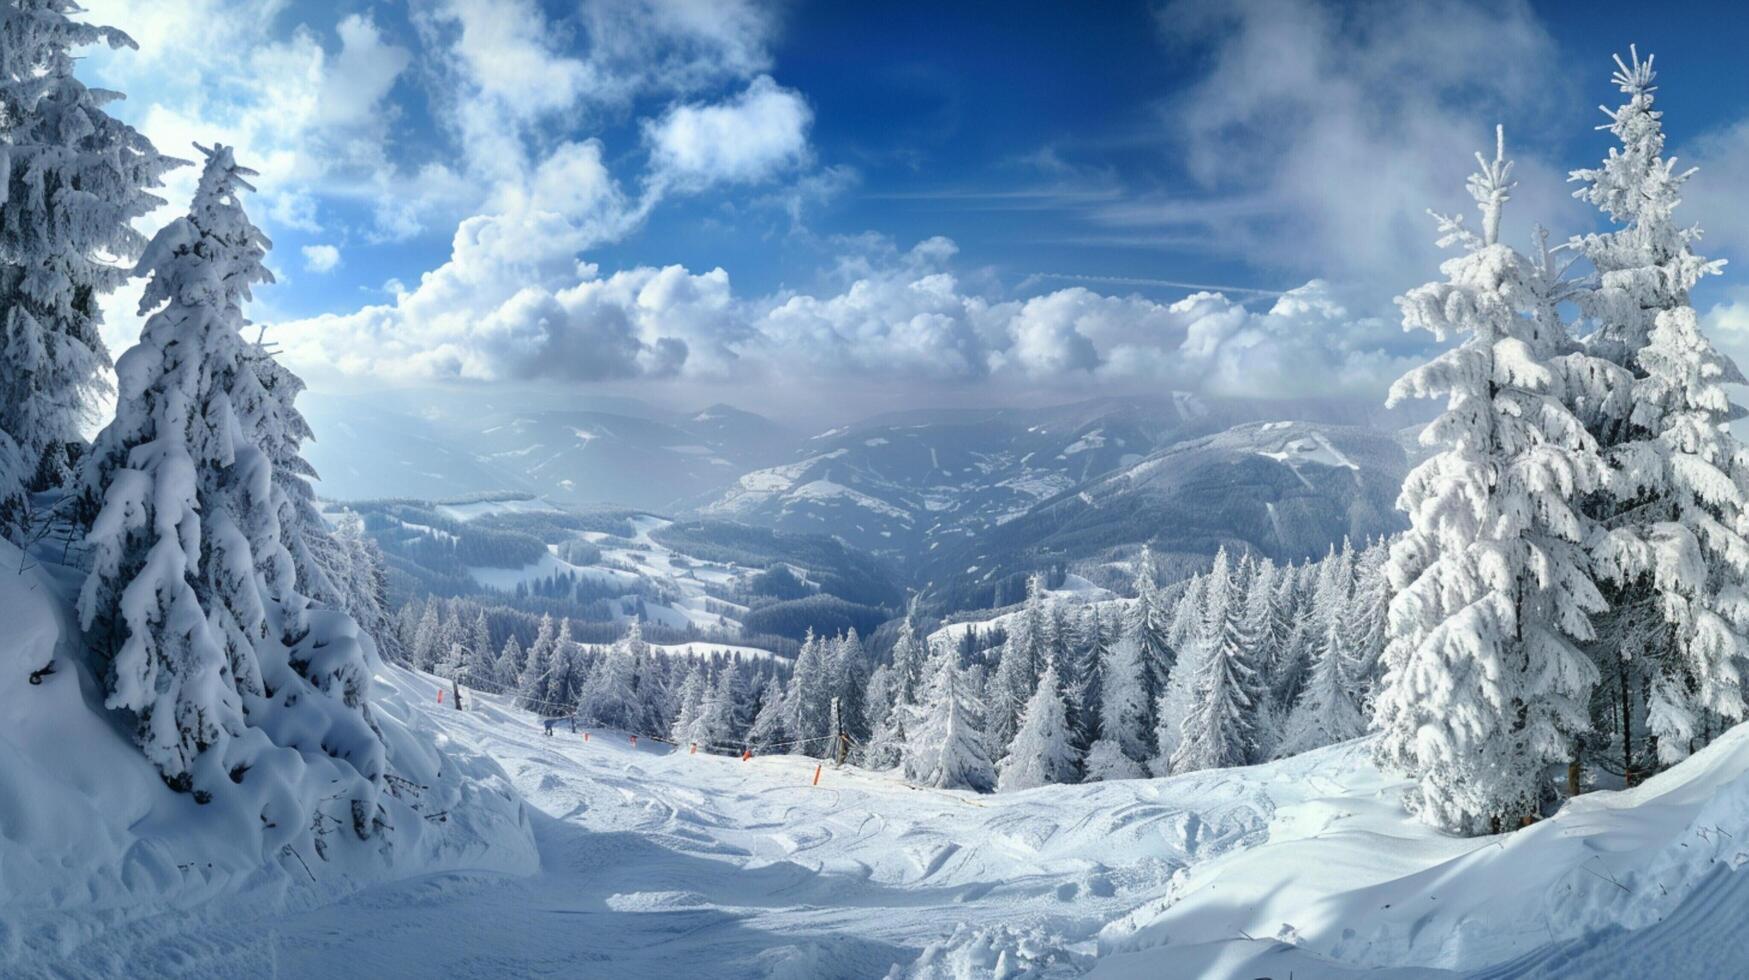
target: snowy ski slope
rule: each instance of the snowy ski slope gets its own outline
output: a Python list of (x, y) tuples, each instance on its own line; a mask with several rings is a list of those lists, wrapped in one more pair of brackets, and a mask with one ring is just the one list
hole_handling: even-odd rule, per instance
[(1684, 766), (1629, 792), (1591, 794), (1551, 821), (1503, 839), (1441, 838), (1407, 818), (1395, 802), (1402, 783), (1372, 768), (1364, 740), (1252, 768), (985, 796), (910, 787), (888, 774), (825, 766), (817, 787), (811, 758), (700, 756), (613, 732), (544, 736), (534, 718), (489, 696), (469, 695), (465, 713), (438, 706), (432, 680), (391, 668), (391, 680), (444, 745), (497, 760), (530, 806), (539, 873), (448, 870), (369, 888), (329, 905), (267, 916), (203, 914), (200, 927), (130, 931), (125, 942), (94, 940), (74, 950), (52, 975), (95, 975), (124, 966), (170, 976), (773, 977), (1149, 977), (1688, 976), (1742, 975), (1749, 958), (1731, 937), (1749, 905), (1749, 878), (1735, 873), (1749, 842), (1749, 731), (1737, 730)]

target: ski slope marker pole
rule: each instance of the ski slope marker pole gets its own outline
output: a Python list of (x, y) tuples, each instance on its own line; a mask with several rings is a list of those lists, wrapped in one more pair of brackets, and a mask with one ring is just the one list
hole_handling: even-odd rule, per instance
[(443, 689), (439, 688), (437, 691), (437, 702), (440, 706), (443, 702)]
[(586, 731), (583, 734), (583, 738), (586, 743), (590, 740), (590, 733)]
[(822, 765), (817, 764), (815, 773), (811, 784), (817, 786), (819, 782), (821, 774)]

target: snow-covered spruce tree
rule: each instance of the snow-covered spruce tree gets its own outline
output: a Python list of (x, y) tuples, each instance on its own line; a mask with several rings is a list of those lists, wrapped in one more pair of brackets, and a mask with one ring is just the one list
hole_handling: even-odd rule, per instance
[(918, 634), (918, 596), (914, 595), (908, 607), (893, 649), (892, 664), (894, 675), (894, 700), (896, 704), (909, 705), (917, 703), (926, 681), (925, 674), (929, 654), (926, 644)]
[(1187, 707), (1180, 723), (1178, 742), (1169, 759), (1169, 771), (1173, 774), (1242, 765), (1252, 761), (1256, 750), (1256, 672), (1248, 660), (1241, 613), (1224, 549), (1219, 552), (1206, 589), (1206, 633), (1194, 664), (1195, 670), (1182, 690), (1192, 692), (1187, 700), (1174, 700), (1173, 708)]
[(1183, 728), (1198, 699), (1203, 666), (1213, 646), (1227, 630), (1233, 607), (1231, 564), (1227, 551), (1223, 547), (1218, 550), (1209, 572), (1195, 577), (1187, 584), (1173, 613), (1171, 631), (1177, 656), (1166, 686), (1157, 698), (1155, 711), (1154, 746), (1156, 751), (1149, 764), (1155, 775), (1164, 775), (1171, 771), (1171, 762), (1181, 744)]
[(567, 716), (574, 713), (585, 680), (581, 647), (572, 640), (569, 618), (562, 620), (553, 651), (543, 699), (546, 703), (537, 709), (543, 716)]
[(1018, 727), (1021, 714), (1036, 689), (1039, 672), (1047, 655), (1048, 611), (1045, 607), (1043, 576), (1035, 574), (1028, 579), (1027, 596), (1020, 610), (1009, 619), (1006, 639), (990, 684), (987, 736), (992, 756), (1004, 753)]
[(888, 665), (882, 664), (871, 673), (864, 696), (865, 713), (870, 727), (869, 737), (859, 753), (860, 763), (872, 769), (886, 769), (897, 764), (899, 747), (903, 743), (897, 736), (895, 729), (902, 729), (902, 724), (896, 725), (900, 706), (894, 703), (896, 692), (895, 670)]
[(706, 698), (701, 708), (695, 738), (701, 751), (714, 746), (729, 746), (735, 744), (743, 731), (737, 724), (737, 695), (733, 669), (728, 665), (719, 670), (717, 678), (706, 694)]
[(518, 638), (513, 634), (508, 639), (496, 661), (490, 690), (499, 693), (516, 691), (522, 670), (526, 664), (526, 654)]
[(1362, 707), (1370, 705), (1382, 656), (1387, 640), (1388, 609), (1391, 593), (1386, 567), (1389, 557), (1389, 545), (1382, 541), (1369, 545), (1356, 562), (1354, 592), (1345, 616), (1346, 628), (1354, 658), (1353, 679), (1358, 686)]
[(1103, 738), (1094, 742), (1086, 754), (1083, 764), (1083, 782), (1094, 782), (1121, 779), (1140, 778), (1147, 775), (1143, 767), (1124, 753), (1116, 742)]
[[(516, 690), (518, 707), (537, 713), (545, 713), (547, 705), (547, 691), (558, 652), (555, 643), (537, 641), (530, 650), (518, 679)], [(546, 632), (548, 622), (543, 620), (542, 633)]]
[(182, 162), (161, 156), (147, 139), (103, 110), (119, 93), (87, 89), (75, 75), (74, 49), (95, 44), (136, 47), (122, 31), (72, 20), (81, 10), (73, 0), (12, 0), (0, 4), (0, 181), (0, 307), (5, 351), (0, 360), (0, 430), (16, 444), (18, 473), (0, 473), (0, 518), (16, 533), (22, 487), (38, 489), (71, 482), (68, 447), (82, 442), (82, 428), (107, 390), (109, 357), (101, 336), (101, 298), (125, 281), (146, 243), (130, 222), (165, 203), (148, 190), (160, 186), (162, 173)]
[(793, 714), (788, 703), (786, 688), (782, 682), (775, 677), (768, 679), (761, 692), (759, 706), (745, 740), (745, 747), (755, 752), (769, 751), (792, 740), (793, 736), (789, 724)]
[(1277, 757), (1285, 757), (1357, 737), (1365, 731), (1366, 721), (1360, 707), (1362, 685), (1354, 673), (1358, 660), (1354, 645), (1355, 634), (1346, 615), (1329, 617), (1329, 624), (1306, 684), (1287, 719), (1283, 735), (1273, 754)]
[(1441, 265), (1447, 280), (1418, 287), (1399, 299), (1406, 327), (1464, 340), (1394, 384), (1389, 401), (1443, 396), (1447, 407), (1420, 437), (1438, 452), (1412, 470), (1398, 499), (1412, 525), (1393, 546), (1388, 570), (1393, 588), (1385, 677), (1375, 705), (1379, 761), (1405, 769), (1416, 781), (1406, 803), (1430, 824), (1466, 835), (1498, 831), (1536, 814), (1544, 788), (1543, 770), (1569, 758), (1573, 736), (1587, 727), (1585, 704), (1598, 673), (1576, 644), (1592, 639), (1590, 616), (1604, 607), (1579, 544), (1587, 530), (1574, 502), (1600, 485), (1604, 472), (1595, 441), (1570, 410), (1580, 384), (1600, 373), (1594, 358), (1571, 351), (1566, 329), (1544, 300), (1555, 288), (1549, 263), (1530, 261), (1498, 240), (1500, 215), (1512, 184), (1501, 137), (1493, 161), (1483, 161), (1467, 187), (1483, 213), (1483, 235), (1472, 235), (1457, 218), (1439, 217), (1442, 245), (1463, 244), (1465, 252)]
[(469, 630), (463, 672), (460, 679), (463, 684), (480, 689), (490, 690), (496, 688), (496, 665), (499, 651), (492, 645), (485, 611), (481, 609)]
[(944, 643), (933, 654), (929, 685), (919, 706), (911, 708), (905, 722), (906, 738), (902, 755), (906, 778), (921, 785), (988, 792), (995, 786), (996, 776), (987, 751), (987, 740), (982, 728), (982, 718), (969, 685), (959, 666), (957, 652)]
[(1096, 605), (1089, 604), (1083, 608), (1075, 621), (1059, 659), (1063, 666), (1063, 681), (1072, 741), (1078, 751), (1085, 753), (1099, 737), (1101, 708), (1103, 699), (1103, 665), (1109, 658), (1110, 641)]
[(793, 668), (787, 701), (792, 712), (788, 725), (797, 740), (804, 740), (806, 744), (797, 747), (797, 751), (809, 754), (820, 754), (828, 744), (827, 736), (831, 734), (832, 666), (828, 642), (810, 632), (806, 636)]
[(1701, 334), (1688, 294), (1697, 282), (1722, 267), (1693, 253), (1701, 230), (1677, 224), (1674, 213), (1693, 170), (1676, 170), (1676, 160), (1665, 156), (1661, 112), (1654, 109), (1654, 63), (1630, 49), (1630, 61), (1616, 60), (1615, 83), (1629, 100), (1609, 114), (1609, 130), (1620, 142), (1600, 168), (1576, 171), (1571, 178), (1585, 184), (1575, 195), (1599, 207), (1620, 228), (1575, 239), (1573, 244), (1597, 269), (1596, 285), (1577, 296), (1582, 311), (1598, 325), (1588, 349), (1632, 373), (1633, 382), (1599, 405), (1592, 419), (1610, 465), (1609, 493), (1597, 496), (1589, 509), (1605, 530), (1592, 545), (1599, 577), (1606, 582), (1612, 611), (1603, 620), (1594, 655), (1611, 680), (1600, 721), (1617, 730), (1629, 779), (1639, 770), (1632, 721), (1643, 710), (1657, 765), (1679, 762), (1710, 733), (1743, 716), (1742, 661), (1749, 652), (1749, 600), (1741, 587), (1749, 565), (1744, 499), (1749, 460), (1726, 424), (1741, 415), (1722, 385), (1744, 382), (1743, 374)]
[(1037, 689), (1023, 711), (1021, 722), (1007, 756), (998, 763), (998, 790), (1005, 791), (1027, 789), (1054, 783), (1068, 783), (1077, 780), (1080, 758), (1070, 740), (1060, 679), (1054, 663), (1047, 663), (1039, 679)]
[(1149, 697), (1146, 668), (1142, 662), (1141, 642), (1135, 631), (1126, 630), (1118, 640), (1105, 648), (1106, 658), (1102, 669), (1103, 687), (1100, 709), (1100, 741), (1113, 743), (1125, 757), (1140, 765), (1150, 758), (1154, 733), (1150, 721), (1156, 713), (1148, 707)]
[(439, 645), (442, 639), (443, 627), (441, 602), (433, 598), (425, 604), (424, 611), (414, 632), (410, 653), (412, 664), (415, 669), (429, 671), (435, 667), (440, 655)]
[[(578, 716), (589, 723), (638, 731), (654, 732), (661, 729), (642, 727), (648, 716), (648, 711), (640, 702), (641, 693), (638, 681), (639, 659), (643, 642), (638, 624), (634, 621), (628, 633), (611, 644), (581, 687), (578, 709)], [(542, 645), (538, 640), (528, 654), (531, 664)]]
[(683, 746), (699, 740), (703, 731), (704, 705), (709, 684), (708, 678), (702, 668), (695, 664), (688, 670), (677, 695), (678, 707), (668, 733), (669, 740)]
[(1137, 647), (1136, 655), (1142, 668), (1145, 699), (1143, 731), (1151, 731), (1157, 721), (1154, 713), (1157, 700), (1167, 683), (1176, 658), (1175, 649), (1169, 641), (1172, 612), (1157, 584), (1156, 563), (1150, 548), (1145, 545), (1137, 560), (1134, 584), (1137, 599), (1124, 610), (1123, 636), (1129, 638)]
[(857, 632), (853, 626), (847, 633), (833, 642), (831, 649), (831, 673), (834, 697), (838, 700), (840, 714), (837, 725), (830, 729), (834, 735), (840, 730), (848, 732), (854, 737), (866, 737), (868, 733), (865, 716), (864, 696), (868, 678), (867, 655)]
[[(270, 243), (249, 221), (239, 201), (251, 172), (236, 165), (229, 147), (202, 150), (208, 159), (188, 214), (166, 225), (143, 251), (138, 271), (151, 277), (142, 296), (141, 313), (151, 312), (138, 343), (119, 360), (117, 417), (99, 435), (84, 465), (83, 490), (95, 515), (90, 527), (91, 568), (78, 602), (90, 645), (107, 658), (107, 706), (132, 713), (137, 739), (170, 786), (204, 797), (247, 782), (313, 779), (319, 767), (287, 758), (332, 759), (340, 793), (325, 796), (350, 803), (352, 827), (363, 837), (373, 831), (386, 752), (369, 710), (370, 672), (356, 623), (339, 610), (314, 610), (296, 587), (294, 564), (279, 535), (284, 492), (262, 443), (273, 437), (239, 417), (265, 356), (240, 335), (251, 285), (271, 280), (262, 262)], [(310, 814), (308, 797), (273, 795), (262, 818), (288, 833)]]
[(362, 519), (353, 511), (345, 511), (338, 517), (333, 537), (333, 565), (328, 574), (340, 593), (339, 607), (354, 619), (363, 631), (375, 641), (379, 653), (385, 661), (406, 665), (407, 653), (401, 641), (401, 631), (388, 611), (387, 576), (386, 561), (375, 541), (365, 532)]

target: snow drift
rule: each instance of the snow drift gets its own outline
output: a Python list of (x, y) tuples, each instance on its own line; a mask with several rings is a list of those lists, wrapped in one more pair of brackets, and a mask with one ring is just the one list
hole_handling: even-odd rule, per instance
[[(435, 688), (416, 675), (381, 664), (368, 637), (362, 639), (375, 674), (372, 708), (387, 750), (386, 832), (364, 841), (349, 833), (293, 834), (287, 844), (224, 794), (206, 806), (168, 788), (115, 714), (104, 710), (102, 687), (87, 661), (69, 598), (81, 578), (77, 571), (42, 563), (0, 542), (0, 617), (9, 636), (0, 650), (0, 854), (0, 973), (39, 967), (88, 944), (114, 948), (120, 965), (131, 934), (143, 929), (176, 932), (213, 918), (313, 906), (374, 883), (451, 867), (530, 873), (539, 866), (525, 808), (496, 763), (451, 742), (409, 699), (435, 698)], [(53, 660), (56, 670), (32, 685), (27, 677)]]

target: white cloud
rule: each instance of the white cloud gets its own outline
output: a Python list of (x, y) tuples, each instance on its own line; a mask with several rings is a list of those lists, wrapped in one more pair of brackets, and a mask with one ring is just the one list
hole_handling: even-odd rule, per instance
[(341, 265), (341, 254), (338, 247), (330, 244), (304, 245), (301, 249), (306, 269), (314, 273), (323, 274), (331, 272)]
[(1679, 218), (1699, 222), (1707, 235), (1696, 249), (1704, 253), (1729, 255), (1736, 262), (1749, 261), (1749, 120), (1744, 120), (1702, 136), (1695, 141), (1682, 165), (1692, 160), (1699, 168), (1684, 189), (1685, 205), (1678, 213)]
[(651, 148), (655, 180), (693, 191), (715, 183), (753, 183), (804, 162), (808, 155), (807, 131), (813, 114), (799, 93), (778, 86), (770, 76), (760, 76), (742, 93), (729, 101), (711, 105), (678, 105), (645, 127), (645, 134)]
[(528, 229), (475, 218), (458, 233), (451, 261), (390, 304), (283, 325), (274, 332), (295, 365), (309, 372), (419, 380), (465, 379), (486, 381), (669, 378), (829, 384), (835, 379), (1081, 386), (1094, 382), (1115, 389), (1148, 390), (1162, 386), (1213, 393), (1272, 396), (1373, 392), (1406, 367), (1398, 329), (1381, 321), (1353, 317), (1321, 281), (1291, 291), (1262, 313), (1213, 292), (1166, 304), (1138, 296), (1106, 296), (1076, 286), (1021, 300), (994, 299), (966, 289), (949, 268), (955, 249), (947, 239), (931, 239), (902, 254), (876, 248), (843, 261), (848, 278), (837, 291), (737, 298), (723, 269), (696, 274), (678, 266), (633, 268), (605, 276), (595, 265), (527, 251)]
[(1475, 151), (1492, 145), (1493, 125), (1503, 122), (1521, 185), (1506, 213), (1507, 232), (1514, 243), (1527, 244), (1534, 221), (1560, 229), (1585, 220), (1584, 210), (1568, 198), (1565, 167), (1550, 163), (1541, 131), (1582, 129), (1593, 100), (1578, 99), (1553, 42), (1528, 5), (1510, 0), (1345, 6), (1313, 0), (1239, 0), (1230, 4), (1171, 3), (1158, 16), (1176, 56), (1208, 65), (1198, 81), (1161, 106), (1160, 131), (1190, 182), (1175, 193), (1096, 208), (1093, 212), (1112, 234), (1217, 249), (1262, 267), (1326, 276), (1387, 296), (1433, 274), (1439, 259), (1426, 209), (1454, 211), (1471, 206), (1463, 188)]

